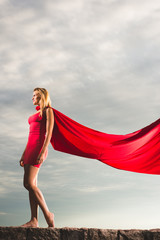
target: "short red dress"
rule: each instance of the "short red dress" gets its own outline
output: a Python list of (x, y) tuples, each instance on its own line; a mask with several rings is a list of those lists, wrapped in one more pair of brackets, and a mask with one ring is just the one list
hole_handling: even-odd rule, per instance
[[(34, 166), (38, 168), (42, 165), (41, 164), (37, 164), (36, 161), (38, 156), (41, 151), (45, 139), (46, 129), (46, 118), (45, 109), (42, 116), (40, 116), (40, 112), (38, 112), (32, 115), (28, 118), (28, 122), (30, 126), (28, 140), (26, 148), (24, 155), (24, 159), (23, 160), (24, 164), (29, 164)], [(48, 148), (45, 153), (45, 159), (47, 158), (48, 152)], [(37, 106), (36, 108), (37, 112), (40, 108), (41, 107)]]

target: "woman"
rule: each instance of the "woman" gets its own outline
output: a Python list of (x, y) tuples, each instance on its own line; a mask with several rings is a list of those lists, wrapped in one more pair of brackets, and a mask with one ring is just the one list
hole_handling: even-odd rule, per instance
[(49, 228), (50, 227), (54, 227), (54, 214), (50, 212), (45, 201), (43, 196), (40, 190), (37, 186), (37, 178), (40, 166), (46, 158), (48, 153), (48, 147), (52, 135), (54, 124), (54, 116), (53, 111), (51, 107), (51, 102), (48, 91), (43, 88), (35, 88), (33, 92), (33, 104), (38, 106), (36, 108), (37, 112), (29, 117), (28, 120), (30, 127), (29, 135), (27, 144), (25, 149), (20, 160), (20, 166), (24, 167), (24, 186), (29, 192), (29, 197), (31, 213), (31, 220), (28, 222), (22, 225), (22, 227), (38, 227), (38, 206), (40, 207), (43, 213)]

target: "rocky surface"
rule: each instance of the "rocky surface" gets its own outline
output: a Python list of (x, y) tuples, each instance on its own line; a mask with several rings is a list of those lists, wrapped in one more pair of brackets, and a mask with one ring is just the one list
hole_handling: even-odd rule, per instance
[(53, 229), (45, 228), (30, 228), (10, 227), (0, 227), (0, 240), (160, 240), (160, 229), (144, 230), (113, 230), (105, 229), (85, 228), (57, 228)]

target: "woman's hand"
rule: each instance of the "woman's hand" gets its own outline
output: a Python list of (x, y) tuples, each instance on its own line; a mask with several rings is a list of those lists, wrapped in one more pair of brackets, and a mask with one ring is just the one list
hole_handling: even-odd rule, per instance
[(37, 164), (39, 164), (43, 163), (43, 162), (45, 159), (45, 153), (40, 153), (37, 158)]
[(27, 146), (27, 144), (23, 153), (19, 162), (21, 167), (24, 167), (24, 160), (23, 162), (24, 158), (25, 152)]
[(22, 157), (19, 162), (21, 167), (24, 167), (23, 157)]

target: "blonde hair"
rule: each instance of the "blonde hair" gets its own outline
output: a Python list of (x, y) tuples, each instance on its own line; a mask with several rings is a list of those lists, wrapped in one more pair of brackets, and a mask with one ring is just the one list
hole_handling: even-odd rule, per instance
[(33, 89), (35, 90), (32, 91), (37, 91), (40, 96), (40, 102), (39, 100), (40, 106), (40, 115), (42, 116), (43, 111), (47, 106), (50, 107), (51, 107), (51, 101), (48, 91), (44, 88), (37, 88), (39, 87)]

